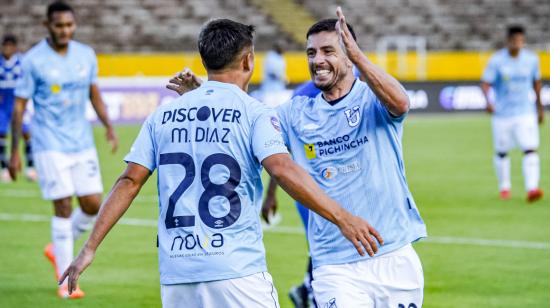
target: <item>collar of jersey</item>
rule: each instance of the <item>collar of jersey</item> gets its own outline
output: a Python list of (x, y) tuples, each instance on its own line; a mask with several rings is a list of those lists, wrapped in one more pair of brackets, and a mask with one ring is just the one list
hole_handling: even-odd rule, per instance
[(231, 89), (237, 91), (241, 93), (244, 92), (243, 90), (236, 85), (234, 84), (221, 82), (217, 81), (209, 80), (205, 82), (204, 82), (201, 87), (214, 87), (227, 89)]
[(62, 59), (64, 59), (68, 58), (69, 54), (70, 54), (72, 49), (73, 49), (72, 45), (74, 45), (72, 40), (69, 41), (69, 44), (67, 52), (65, 55), (61, 55), (54, 50), (49, 44), (47, 41), (47, 38), (44, 38), (41, 43), (43, 44), (44, 48), (54, 55)]
[(361, 81), (356, 78), (349, 92), (337, 103), (333, 105), (331, 105), (328, 101), (324, 99), (323, 94), (322, 92), (317, 95), (316, 99), (316, 103), (323, 108), (332, 109), (340, 109), (344, 108), (348, 105), (350, 100), (352, 100), (355, 96), (355, 94), (360, 86)]

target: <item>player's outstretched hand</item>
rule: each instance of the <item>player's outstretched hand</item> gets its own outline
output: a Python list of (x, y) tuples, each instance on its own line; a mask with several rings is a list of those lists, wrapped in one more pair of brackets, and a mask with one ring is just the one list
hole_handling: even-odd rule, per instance
[(169, 84), (165, 87), (176, 92), (181, 96), (185, 93), (198, 88), (202, 84), (202, 80), (195, 75), (189, 68), (185, 68), (185, 69), (178, 73), (173, 77), (169, 80)]
[(8, 167), (8, 169), (10, 176), (13, 181), (16, 181), (17, 177), (17, 173), (21, 171), (22, 169), (21, 161), (19, 153), (16, 153), (11, 155), (10, 160)]
[(383, 246), (383, 240), (379, 233), (365, 220), (357, 216), (352, 215), (348, 213), (339, 225), (339, 227), (342, 233), (347, 239), (351, 241), (361, 256), (365, 256), (364, 248), (369, 256), (374, 256), (378, 251), (378, 244)]
[(336, 12), (338, 20), (336, 24), (336, 30), (339, 36), (340, 42), (349, 59), (353, 62), (362, 54), (361, 50), (354, 39), (348, 27), (344, 16), (342, 10), (340, 6), (338, 6)]
[(118, 148), (119, 142), (118, 138), (113, 128), (112, 127), (108, 127), (106, 131), (106, 138), (111, 147), (111, 152), (114, 153), (116, 152)]
[(270, 218), (271, 217), (277, 212), (277, 202), (276, 197), (273, 193), (273, 195), (268, 194), (265, 199), (262, 205), (261, 213), (262, 217), (266, 223), (270, 224), (271, 223)]
[(68, 291), (70, 295), (77, 288), (78, 280), (82, 272), (91, 264), (93, 260), (95, 255), (94, 251), (89, 250), (84, 247), (76, 258), (62, 275), (58, 282), (60, 286), (67, 278), (68, 286)]

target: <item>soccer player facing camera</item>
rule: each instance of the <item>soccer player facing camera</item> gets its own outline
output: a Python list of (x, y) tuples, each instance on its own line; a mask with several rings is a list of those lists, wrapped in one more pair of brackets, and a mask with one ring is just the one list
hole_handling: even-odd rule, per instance
[[(115, 151), (118, 142), (97, 85), (97, 62), (93, 49), (72, 39), (76, 26), (74, 11), (70, 6), (62, 2), (54, 2), (47, 7), (47, 19), (44, 23), (49, 33), (49, 37), (42, 40), (26, 53), (22, 62), (22, 75), (17, 84), (15, 91), (16, 98), (12, 122), (12, 153), (9, 167), (11, 176), (14, 180), (21, 167), (18, 145), (21, 135), (23, 114), (28, 100), (32, 99), (35, 111), (31, 123), (31, 140), (36, 169), (43, 198), (52, 201), (54, 206), (54, 216), (51, 221), (52, 243), (46, 246), (45, 255), (54, 265), (56, 277), (59, 278), (69, 265), (73, 257), (73, 243), (80, 235), (91, 227), (101, 204), (102, 184), (97, 155), (94, 143), (91, 125), (84, 115), (89, 100), (106, 130), (106, 136)], [(57, 295), (63, 298), (79, 298), (85, 295), (79, 287), (69, 296), (66, 283), (58, 287)], [(77, 197), (80, 207), (73, 211), (71, 201), (73, 194)]]
[[(493, 141), (495, 153), (494, 160), (501, 200), (505, 200), (511, 197), (510, 159), (507, 153), (517, 146), (524, 152), (522, 165), (525, 188), (527, 192), (527, 202), (533, 202), (543, 198), (543, 191), (539, 188), (540, 170), (540, 160), (537, 151), (539, 144), (539, 133), (538, 124), (542, 124), (544, 120), (544, 110), (541, 99), (541, 91), (542, 85), (539, 60), (536, 54), (523, 48), (525, 40), (525, 29), (520, 26), (511, 26), (508, 30), (507, 47), (500, 50), (492, 56), (483, 74), (482, 81), (482, 88), (487, 100), (487, 111), (493, 115), (492, 121)], [(490, 87), (494, 89), (495, 101), (491, 102), (489, 98)], [(535, 93), (535, 103), (531, 98), (532, 89)]]

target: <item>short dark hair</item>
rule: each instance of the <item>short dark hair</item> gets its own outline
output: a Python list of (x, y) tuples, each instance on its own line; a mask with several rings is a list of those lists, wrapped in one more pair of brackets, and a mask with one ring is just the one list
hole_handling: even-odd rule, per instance
[(2, 45), (4, 45), (10, 43), (16, 45), (17, 45), (17, 39), (15, 35), (11, 34), (5, 34), (3, 37), (2, 41)]
[[(332, 18), (328, 19), (324, 19), (319, 21), (310, 27), (306, 35), (306, 40), (311, 35), (326, 31), (328, 32), (332, 32), (336, 31), (336, 24), (338, 21), (338, 19)], [(357, 39), (354, 31), (352, 26), (348, 23), (346, 23), (349, 30), (354, 40), (357, 41)]]
[(204, 64), (207, 70), (220, 70), (225, 68), (232, 63), (245, 47), (253, 46), (254, 26), (242, 24), (228, 19), (215, 19), (207, 23), (201, 30), (198, 41), (198, 49)]
[(515, 35), (518, 34), (526, 35), (525, 34), (525, 30), (523, 26), (519, 25), (512, 25), (507, 28), (507, 37), (510, 38)]
[(69, 5), (62, 1), (58, 1), (51, 3), (47, 8), (47, 16), (48, 20), (51, 20), (53, 14), (57, 12), (66, 12), (68, 11), (74, 14), (74, 12), (73, 8)]

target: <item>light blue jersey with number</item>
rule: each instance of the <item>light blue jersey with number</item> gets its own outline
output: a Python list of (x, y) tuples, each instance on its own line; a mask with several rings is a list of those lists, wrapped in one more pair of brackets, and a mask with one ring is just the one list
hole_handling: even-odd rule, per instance
[[(297, 163), (305, 168), (327, 194), (350, 212), (365, 219), (379, 231), (385, 242), (376, 256), (390, 252), (426, 236), (426, 229), (406, 182), (401, 146), (402, 127), (403, 117), (393, 118), (366, 84), (357, 79), (349, 94), (333, 106), (326, 102), (320, 93), (314, 98), (299, 95), (278, 109), (284, 139)], [(308, 237), (311, 255), (314, 267), (330, 264), (340, 264), (369, 259), (359, 255), (353, 245), (341, 233), (337, 226), (315, 213), (310, 212), (308, 226)]]
[(492, 85), (495, 92), (495, 116), (504, 117), (518, 116), (529, 114), (535, 114), (536, 108), (532, 95), (534, 81), (541, 79), (541, 74), (539, 66), (539, 60), (536, 54), (528, 50), (522, 49), (516, 58), (512, 57), (507, 49), (502, 49), (495, 53), (491, 58), (483, 74), (482, 80)]
[(61, 55), (54, 51), (44, 39), (26, 53), (22, 63), (22, 76), (18, 80), (14, 96), (26, 99), (32, 99), (34, 106), (34, 113), (31, 124), (31, 140), (34, 153), (45, 151), (72, 152), (78, 152), (94, 147), (91, 125), (85, 117), (85, 113), (90, 94), (90, 86), (97, 82), (97, 63), (94, 51), (88, 46), (75, 41), (70, 41), (66, 55)]
[(146, 120), (135, 142), (125, 160), (142, 165), (151, 171), (158, 169), (159, 215), (158, 225), (160, 278), (161, 284), (174, 284), (237, 278), (267, 270), (259, 215), (262, 201), (261, 162), (270, 155), (287, 152), (280, 131), (280, 125), (275, 111), (250, 97), (235, 85), (207, 80), (201, 87), (184, 95), (172, 102), (161, 106)]

